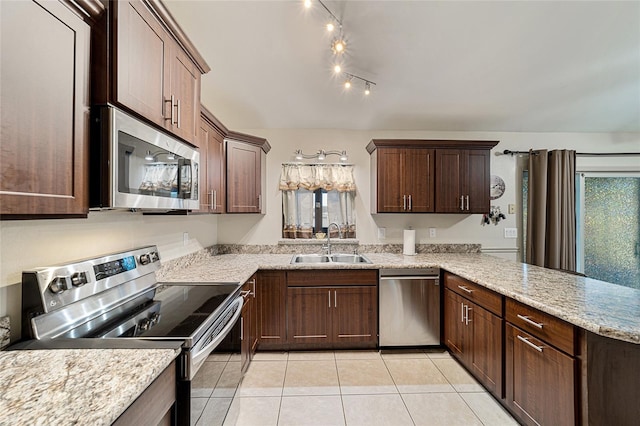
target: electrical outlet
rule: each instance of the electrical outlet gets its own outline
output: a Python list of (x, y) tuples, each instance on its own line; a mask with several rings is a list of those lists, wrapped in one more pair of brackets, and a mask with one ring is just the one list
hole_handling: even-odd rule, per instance
[(508, 207), (508, 214), (515, 214), (515, 210), (516, 208), (515, 204), (509, 204)]
[(385, 239), (386, 235), (386, 228), (382, 227), (377, 229), (378, 231), (378, 239)]
[(432, 238), (436, 238), (436, 228), (429, 228), (429, 237)]
[(504, 238), (507, 239), (516, 239), (517, 237), (517, 228), (505, 228), (504, 231)]

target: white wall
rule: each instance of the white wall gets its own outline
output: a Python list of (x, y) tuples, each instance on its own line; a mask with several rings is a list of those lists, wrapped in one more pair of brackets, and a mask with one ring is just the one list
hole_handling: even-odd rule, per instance
[[(124, 211), (105, 211), (103, 212), (91, 212), (88, 219), (29, 220), (13, 221), (0, 221), (0, 316), (9, 315), (14, 326), (19, 319), (21, 299), (20, 286), (22, 271), (41, 266), (49, 266), (61, 263), (151, 244), (158, 245), (162, 260), (168, 260), (213, 245), (217, 240), (217, 215), (170, 216), (146, 215)], [(184, 239), (185, 231), (190, 235), (186, 245)]]
[[(363, 131), (308, 129), (243, 129), (247, 133), (268, 138), (272, 148), (267, 157), (267, 190), (264, 197), (267, 203), (266, 215), (229, 215), (219, 217), (218, 243), (271, 244), (281, 239), (281, 196), (278, 185), (281, 162), (294, 161), (293, 152), (300, 148), (306, 153), (316, 153), (319, 149), (332, 150), (347, 150), (350, 162), (356, 164), (356, 183), (358, 187), (356, 202), (357, 237), (362, 244), (401, 242), (403, 228), (410, 226), (417, 230), (418, 243), (479, 243), (486, 249), (501, 252), (512, 253), (506, 257), (515, 258), (515, 251), (518, 247), (517, 240), (504, 238), (504, 227), (517, 227), (517, 215), (508, 215), (508, 204), (516, 204), (519, 191), (516, 186), (517, 158), (495, 154), (504, 150), (555, 149), (574, 149), (580, 152), (611, 152), (640, 151), (640, 134), (548, 133), (449, 132), (409, 131)], [(494, 202), (508, 218), (497, 225), (481, 225), (481, 215), (409, 214), (370, 214), (370, 157), (365, 148), (369, 141), (375, 138), (404, 138), (490, 140), (500, 141), (491, 154), (491, 173), (501, 176), (506, 184), (505, 194)], [(596, 168), (639, 168), (640, 157), (578, 157), (578, 167)], [(386, 238), (382, 240), (377, 237), (377, 227), (386, 227)], [(428, 238), (430, 226), (437, 229), (437, 238)]]

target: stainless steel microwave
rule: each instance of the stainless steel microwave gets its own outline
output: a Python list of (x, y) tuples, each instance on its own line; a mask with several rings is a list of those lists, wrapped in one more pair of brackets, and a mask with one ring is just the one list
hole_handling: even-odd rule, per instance
[(190, 210), (199, 208), (198, 190), (199, 178), (199, 153), (196, 149), (173, 137), (112, 106), (93, 107), (92, 114), (92, 132), (90, 178), (90, 207), (94, 209), (114, 208), (164, 210)]

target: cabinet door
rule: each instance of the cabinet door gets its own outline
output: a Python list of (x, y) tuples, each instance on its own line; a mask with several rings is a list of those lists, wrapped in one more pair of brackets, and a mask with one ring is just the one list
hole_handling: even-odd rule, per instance
[(435, 183), (436, 187), (435, 194), (435, 211), (442, 213), (457, 213), (464, 212), (465, 206), (463, 196), (463, 190), (462, 171), (464, 159), (464, 154), (463, 150), (447, 149), (437, 149), (435, 155), (435, 163), (436, 176)]
[(407, 195), (407, 211), (419, 213), (424, 212), (433, 212), (435, 207), (434, 204), (434, 156), (435, 150), (431, 149), (405, 149), (404, 175), (405, 189), (404, 191)]
[(575, 425), (575, 360), (532, 336), (507, 323), (506, 330), (506, 402), (520, 417), (526, 424), (537, 425)]
[(174, 100), (171, 113), (166, 115), (175, 118), (166, 122), (166, 128), (189, 142), (197, 144), (197, 128), (200, 115), (200, 80), (201, 74), (195, 65), (175, 42), (170, 44), (170, 76), (171, 80), (170, 87), (170, 93)]
[(89, 67), (90, 27), (60, 2), (2, 1), (0, 5), (0, 24), (2, 45), (0, 51), (0, 85), (2, 89), (0, 97), (0, 215), (65, 215), (86, 216), (88, 209), (88, 146)]
[(287, 290), (288, 328), (287, 333), (289, 344), (320, 343), (330, 343), (331, 337), (330, 319), (329, 318), (333, 293), (327, 287), (289, 287)]
[(377, 212), (404, 212), (406, 207), (406, 199), (402, 200), (405, 195), (403, 175), (404, 171), (404, 150), (395, 148), (379, 148), (377, 155)]
[(251, 320), (252, 306), (253, 302), (251, 296), (245, 297), (245, 298), (241, 313), (241, 363), (241, 368), (242, 372), (246, 371), (249, 365), (251, 358), (251, 343), (250, 339), (251, 329)]
[(200, 162), (199, 165), (199, 203), (200, 205), (199, 212), (209, 212), (211, 209), (211, 201), (208, 176), (210, 175), (208, 170), (209, 164), (208, 158), (209, 156), (209, 141), (213, 130), (209, 124), (202, 118), (200, 122), (198, 137), (199, 143)]
[(117, 40), (116, 53), (117, 57), (116, 86), (116, 101), (161, 126), (166, 126), (170, 120), (170, 114), (172, 110), (170, 92), (170, 63), (165, 56), (171, 51), (170, 46), (172, 42), (157, 20), (153, 16), (147, 7), (139, 0), (112, 2), (117, 8)]
[[(464, 190), (464, 195), (469, 197), (468, 208), (467, 213), (487, 213), (490, 209), (490, 152), (487, 150), (468, 150), (466, 155), (465, 180), (466, 187)], [(465, 198), (465, 207), (467, 207), (466, 202)]]
[(464, 299), (451, 290), (445, 289), (444, 300), (444, 339), (446, 345), (457, 358), (464, 360), (466, 355), (468, 344), (465, 340), (468, 340), (465, 322), (465, 307)]
[(471, 338), (470, 355), (471, 369), (476, 377), (498, 398), (502, 398), (502, 319), (477, 305), (469, 303), (470, 326), (472, 327)]
[(261, 148), (257, 146), (245, 143), (233, 141), (226, 141), (227, 171), (227, 213), (261, 213)]
[(213, 128), (208, 143), (207, 159), (208, 167), (208, 188), (211, 206), (209, 212), (216, 213), (223, 213), (225, 210), (225, 176), (224, 153), (224, 139), (223, 135)]
[(377, 288), (373, 286), (362, 286), (358, 287), (336, 287), (328, 290), (332, 299), (331, 306), (332, 335), (336, 347), (351, 346), (355, 344), (370, 343), (372, 347), (376, 347), (378, 330), (377, 323)]
[(286, 295), (286, 280), (284, 271), (261, 271), (258, 275), (256, 298), (258, 302), (258, 336), (260, 348), (271, 345), (282, 345), (286, 344), (286, 311), (285, 307)]

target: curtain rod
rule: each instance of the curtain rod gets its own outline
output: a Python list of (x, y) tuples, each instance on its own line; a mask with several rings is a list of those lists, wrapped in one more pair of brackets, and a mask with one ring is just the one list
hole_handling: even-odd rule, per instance
[[(609, 152), (595, 153), (586, 153), (576, 152), (576, 156), (624, 156), (628, 155), (635, 156), (640, 155), (640, 152), (623, 152), (613, 153)], [(519, 151), (504, 150), (504, 151), (495, 153), (498, 155), (512, 155), (510, 156), (522, 154), (528, 155), (530, 151)]]

